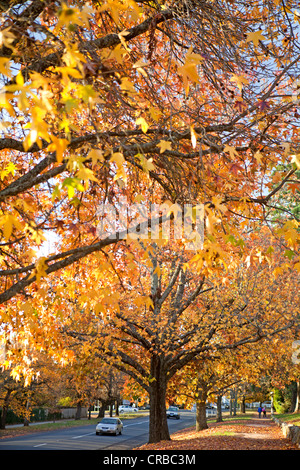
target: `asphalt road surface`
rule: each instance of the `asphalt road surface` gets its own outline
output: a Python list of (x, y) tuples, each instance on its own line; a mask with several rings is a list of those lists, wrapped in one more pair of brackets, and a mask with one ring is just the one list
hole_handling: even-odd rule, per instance
[[(122, 421), (124, 426), (122, 435), (115, 436), (103, 435), (99, 436), (95, 434), (95, 425), (80, 426), (71, 428), (44, 432), (36, 432), (32, 434), (10, 438), (0, 440), (0, 451), (5, 450), (48, 450), (106, 450), (130, 450), (148, 442), (149, 418), (144, 416)], [(172, 419), (168, 419), (170, 433), (191, 426), (195, 423), (195, 413), (188, 411), (181, 411), (179, 420)]]

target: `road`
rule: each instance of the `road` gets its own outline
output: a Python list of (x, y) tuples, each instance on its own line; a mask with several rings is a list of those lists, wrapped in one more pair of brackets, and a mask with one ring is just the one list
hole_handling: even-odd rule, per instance
[[(95, 425), (80, 426), (76, 427), (44, 432), (36, 432), (32, 434), (10, 438), (0, 440), (0, 451), (5, 450), (68, 450), (130, 450), (147, 442), (148, 438), (149, 418), (144, 416), (122, 421), (124, 426), (122, 435), (115, 436), (105, 435), (97, 436), (95, 433)], [(195, 423), (195, 413), (182, 410), (180, 420), (168, 419), (170, 433), (190, 426)]]

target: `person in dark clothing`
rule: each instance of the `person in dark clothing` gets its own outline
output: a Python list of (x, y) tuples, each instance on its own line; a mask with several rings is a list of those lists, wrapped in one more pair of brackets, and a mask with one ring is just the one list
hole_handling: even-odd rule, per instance
[(259, 418), (261, 418), (262, 408), (263, 407), (259, 406), (257, 412), (258, 410), (258, 414)]
[(264, 406), (262, 409), (263, 416), (265, 419), (266, 415), (266, 409)]

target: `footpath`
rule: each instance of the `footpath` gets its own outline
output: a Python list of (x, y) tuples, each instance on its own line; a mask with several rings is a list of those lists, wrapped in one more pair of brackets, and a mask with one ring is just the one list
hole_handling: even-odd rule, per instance
[(284, 437), (282, 431), (270, 417), (262, 418), (258, 418), (256, 414), (248, 420), (237, 419), (218, 423), (208, 423), (208, 429), (196, 432), (194, 428), (185, 429), (171, 435), (171, 441), (163, 441), (158, 444), (147, 444), (139, 448), (141, 450), (235, 450), (300, 450), (298, 446), (293, 444), (290, 440)]

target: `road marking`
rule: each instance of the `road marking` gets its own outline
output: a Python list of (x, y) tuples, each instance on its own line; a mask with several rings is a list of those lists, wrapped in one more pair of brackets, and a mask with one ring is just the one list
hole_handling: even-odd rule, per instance
[(128, 424), (123, 426), (125, 429), (125, 427), (137, 425), (147, 423), (150, 421), (148, 420), (146, 421), (144, 421), (136, 423)]
[(94, 434), (94, 432), (93, 432), (91, 433), (90, 433), (78, 436), (72, 437), (72, 439), (76, 439), (90, 435)]
[(39, 444), (32, 447), (38, 447), (47, 445), (47, 443), (41, 443), (43, 444)]

